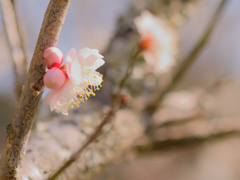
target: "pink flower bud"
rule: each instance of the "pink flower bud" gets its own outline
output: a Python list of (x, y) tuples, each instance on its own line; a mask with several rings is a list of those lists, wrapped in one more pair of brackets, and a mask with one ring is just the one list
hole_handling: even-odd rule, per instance
[(62, 64), (63, 60), (63, 54), (60, 49), (59, 49), (56, 47), (51, 47), (47, 48), (44, 52), (44, 62), (48, 68), (49, 69), (53, 67), (58, 67)]
[(64, 85), (65, 81), (65, 75), (63, 71), (55, 67), (53, 69), (52, 67), (49, 71), (48, 70), (45, 74), (43, 78), (44, 85), (50, 89), (54, 89), (52, 90), (58, 89)]

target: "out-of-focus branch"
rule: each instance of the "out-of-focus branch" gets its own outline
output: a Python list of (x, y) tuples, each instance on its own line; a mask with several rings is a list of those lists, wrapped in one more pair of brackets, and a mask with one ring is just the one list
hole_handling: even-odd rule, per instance
[[(50, 117), (44, 121), (39, 122), (37, 126), (37, 133), (31, 135), (27, 148), (22, 170), (23, 172), (23, 177), (30, 179), (39, 180), (48, 179), (50, 175), (74, 153), (79, 149), (89, 136), (95, 130), (102, 120), (100, 117), (102, 116), (102, 112), (93, 112), (90, 117), (88, 113), (92, 111), (92, 107), (88, 102), (81, 111), (81, 116), (78, 114), (67, 116), (69, 117), (61, 116), (54, 118)], [(118, 111), (117, 115), (111, 123), (104, 127), (104, 132), (100, 138), (95, 141), (82, 153), (81, 157), (56, 178), (59, 179), (76, 180), (74, 179), (82, 180), (91, 179), (109, 164), (121, 157), (123, 152), (128, 149), (134, 140), (141, 135), (144, 129), (138, 121), (139, 117), (137, 113), (127, 109), (122, 109)]]
[(16, 15), (12, 2), (8, 0), (0, 0), (1, 10), (5, 29), (7, 36), (7, 40), (10, 52), (11, 53), (11, 57), (13, 64), (15, 79), (16, 86), (15, 89), (17, 96), (17, 98), (19, 98), (21, 94), (22, 90), (22, 86), (26, 77), (27, 71), (27, 59), (25, 53), (24, 47), (21, 35), (20, 34), (19, 26), (16, 17)]
[(145, 110), (148, 114), (153, 114), (157, 109), (159, 105), (160, 104), (161, 104), (163, 99), (165, 95), (175, 87), (180, 81), (184, 75), (194, 62), (204, 47), (207, 43), (212, 33), (217, 21), (219, 18), (223, 10), (225, 5), (228, 0), (222, 0), (213, 17), (208, 28), (207, 28), (205, 32), (193, 49), (189, 55), (181, 62), (183, 62), (180, 66), (176, 72), (173, 76), (172, 81), (168, 84), (167, 84), (160, 94), (156, 97), (151, 98), (151, 101), (146, 105)]
[(31, 129), (38, 107), (44, 88), (43, 81), (43, 76), (45, 72), (45, 65), (43, 62), (43, 53), (45, 49), (51, 46), (56, 46), (65, 18), (71, 0), (50, 0), (48, 7), (46, 11), (38, 39), (32, 59), (30, 66), (21, 96), (19, 101), (18, 106), (12, 121), (7, 128), (7, 136), (5, 145), (0, 162), (0, 180), (11, 179), (20, 179), (21, 174), (20, 171), (25, 154), (25, 152)]
[(149, 151), (158, 150), (170, 147), (175, 145), (194, 144), (198, 142), (228, 135), (239, 134), (240, 132), (240, 124), (239, 117), (224, 117), (226, 118), (208, 119), (204, 119), (197, 121), (187, 122), (189, 123), (173, 126), (165, 127), (151, 132), (151, 136), (145, 136), (145, 135), (141, 137), (135, 141), (135, 147), (138, 151), (143, 152)]
[(121, 107), (120, 100), (121, 92), (127, 80), (131, 74), (132, 71), (135, 63), (137, 59), (139, 52), (137, 49), (136, 52), (133, 52), (133, 55), (129, 63), (128, 67), (124, 76), (119, 85), (119, 87), (116, 95), (114, 96), (111, 107), (106, 116), (105, 117), (94, 131), (85, 141), (81, 147), (74, 153), (71, 156), (62, 166), (53, 173), (49, 179), (49, 180), (53, 180), (57, 178), (60, 174), (74, 162), (78, 159), (87, 147), (103, 134), (103, 129), (105, 125), (111, 122), (115, 114), (120, 108)]

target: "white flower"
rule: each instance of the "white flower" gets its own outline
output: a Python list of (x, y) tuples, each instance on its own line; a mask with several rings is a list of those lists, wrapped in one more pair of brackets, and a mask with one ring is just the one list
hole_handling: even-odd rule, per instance
[(91, 95), (95, 96), (95, 93), (92, 91), (98, 90), (101, 85), (102, 79), (102, 75), (95, 70), (105, 63), (103, 56), (99, 54), (98, 50), (94, 49), (84, 48), (76, 52), (76, 49), (71, 49), (68, 53), (66, 57), (66, 64), (59, 68), (65, 72), (66, 76), (66, 81), (62, 87), (58, 89), (50, 91), (45, 98), (43, 102), (45, 104), (50, 104), (51, 111), (55, 110), (56, 112), (60, 112), (63, 114), (68, 115), (68, 108), (73, 108), (73, 104), (79, 107), (80, 102), (84, 102)]
[(176, 39), (177, 39), (172, 31), (167, 26), (164, 22), (147, 11), (143, 11), (140, 16), (135, 18), (134, 22), (139, 33), (141, 37), (141, 39), (140, 46), (143, 51), (143, 55), (146, 62), (149, 66), (153, 68), (155, 72), (160, 72), (169, 70), (175, 63), (176, 47)]

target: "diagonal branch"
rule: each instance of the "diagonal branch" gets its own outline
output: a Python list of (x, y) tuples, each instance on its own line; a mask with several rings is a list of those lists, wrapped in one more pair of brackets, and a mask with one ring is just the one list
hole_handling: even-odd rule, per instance
[(198, 121), (194, 121), (184, 124), (166, 127), (160, 128), (162, 129), (157, 129), (151, 132), (151, 136), (143, 136), (139, 138), (135, 141), (134, 147), (137, 151), (142, 152), (157, 150), (161, 150), (171, 147), (175, 145), (193, 144), (201, 142), (206, 140), (210, 140), (214, 138), (222, 137), (228, 135), (239, 135), (240, 131), (240, 124), (239, 117), (225, 117), (210, 119), (202, 119)]
[(31, 129), (38, 107), (44, 88), (43, 81), (43, 76), (45, 72), (45, 66), (43, 62), (43, 53), (45, 49), (51, 46), (56, 46), (65, 18), (71, 0), (50, 0), (48, 7), (46, 11), (38, 39), (32, 59), (30, 66), (21, 96), (19, 101), (18, 106), (12, 121), (7, 128), (7, 136), (5, 145), (3, 153), (0, 162), (0, 180), (11, 179), (19, 179), (21, 176), (20, 170), (25, 154), (25, 152)]

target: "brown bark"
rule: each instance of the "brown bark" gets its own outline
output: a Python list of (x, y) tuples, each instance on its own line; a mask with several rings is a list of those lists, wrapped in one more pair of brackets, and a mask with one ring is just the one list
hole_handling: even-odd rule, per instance
[(44, 88), (43, 81), (43, 76), (45, 72), (45, 66), (43, 62), (43, 53), (45, 49), (51, 46), (56, 46), (65, 18), (71, 0), (51, 0), (46, 11), (36, 46), (24, 86), (19, 102), (18, 106), (12, 121), (7, 128), (7, 136), (5, 146), (0, 162), (0, 179), (20, 179), (21, 175), (20, 170), (25, 154), (26, 146), (28, 141), (32, 126)]

